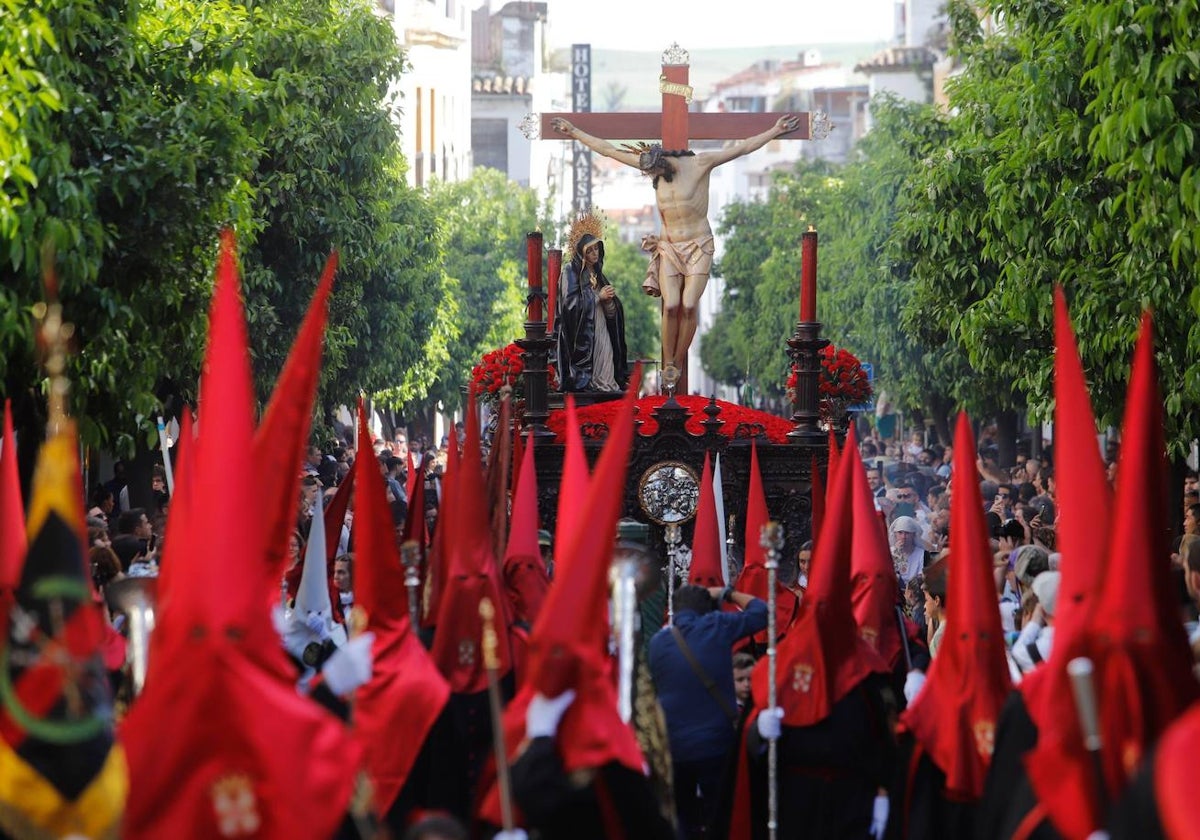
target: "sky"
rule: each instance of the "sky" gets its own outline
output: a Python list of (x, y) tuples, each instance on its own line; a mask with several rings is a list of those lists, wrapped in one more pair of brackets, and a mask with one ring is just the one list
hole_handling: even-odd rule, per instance
[[(589, 42), (594, 48), (661, 51), (674, 42), (689, 50), (718, 48), (849, 42), (877, 42), (890, 40), (894, 32), (895, 0), (548, 0), (549, 37), (553, 48)], [(503, 4), (503, 0), (492, 0), (493, 10)]]

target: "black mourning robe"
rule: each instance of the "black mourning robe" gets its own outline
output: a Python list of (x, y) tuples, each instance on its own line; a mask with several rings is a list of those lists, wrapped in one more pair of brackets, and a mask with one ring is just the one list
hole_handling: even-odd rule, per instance
[(606, 325), (613, 350), (614, 377), (621, 388), (625, 387), (628, 377), (627, 349), (625, 339), (625, 318), (622, 304), (618, 298), (614, 298), (616, 309), (614, 317), (608, 318), (601, 312), (597, 314), (599, 289), (611, 284), (600, 271), (598, 286), (593, 289), (590, 282), (580, 280), (580, 270), (574, 262), (564, 267), (562, 275), (562, 291), (557, 318), (557, 369), (562, 392), (587, 391), (592, 385), (592, 371), (595, 334), (595, 321), (597, 317)]

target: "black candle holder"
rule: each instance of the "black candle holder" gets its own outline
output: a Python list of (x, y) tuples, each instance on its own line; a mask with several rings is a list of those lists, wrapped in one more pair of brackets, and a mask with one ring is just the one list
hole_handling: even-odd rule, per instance
[(819, 382), (821, 371), (820, 351), (829, 344), (829, 340), (820, 337), (822, 323), (815, 321), (801, 321), (796, 324), (794, 336), (787, 340), (788, 354), (794, 361), (796, 369), (796, 410), (792, 417), (793, 429), (788, 434), (789, 442), (821, 448), (825, 445), (826, 435), (820, 427), (819, 398)]
[[(549, 371), (548, 366), (549, 354), (555, 343), (555, 336), (546, 332), (547, 320), (524, 322), (525, 338), (514, 341), (523, 351), (524, 366), (525, 402), (523, 417), (524, 430), (532, 432), (535, 439), (544, 440), (555, 437), (546, 424), (549, 414), (548, 398), (549, 388)], [(544, 291), (530, 291), (530, 298), (536, 293), (544, 297)]]

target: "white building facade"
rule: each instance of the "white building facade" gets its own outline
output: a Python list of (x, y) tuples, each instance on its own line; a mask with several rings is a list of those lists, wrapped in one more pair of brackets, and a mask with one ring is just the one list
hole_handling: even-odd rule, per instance
[(398, 42), (404, 47), (410, 69), (402, 75), (400, 84), (401, 132), (402, 150), (409, 164), (408, 181), (413, 186), (424, 186), (432, 180), (458, 181), (467, 178), (472, 170), (471, 139), (471, 46), (469, 34), (470, 11), (466, 0), (380, 0), (381, 11), (391, 16)]

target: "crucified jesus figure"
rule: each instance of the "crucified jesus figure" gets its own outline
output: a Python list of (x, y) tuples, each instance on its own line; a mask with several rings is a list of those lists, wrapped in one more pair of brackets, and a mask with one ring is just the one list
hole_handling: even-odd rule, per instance
[(697, 307), (711, 271), (714, 249), (712, 232), (708, 219), (710, 174), (715, 167), (755, 151), (777, 137), (798, 129), (801, 119), (791, 114), (780, 117), (774, 126), (766, 131), (712, 152), (672, 151), (653, 146), (642, 152), (619, 148), (607, 141), (585, 133), (563, 118), (553, 119), (554, 130), (579, 142), (597, 153), (638, 169), (652, 178), (662, 225), (662, 237), (645, 237), (642, 248), (653, 254), (644, 290), (648, 295), (661, 296), (663, 303), (661, 333), (664, 370), (672, 365), (684, 370), (688, 351), (697, 327)]

